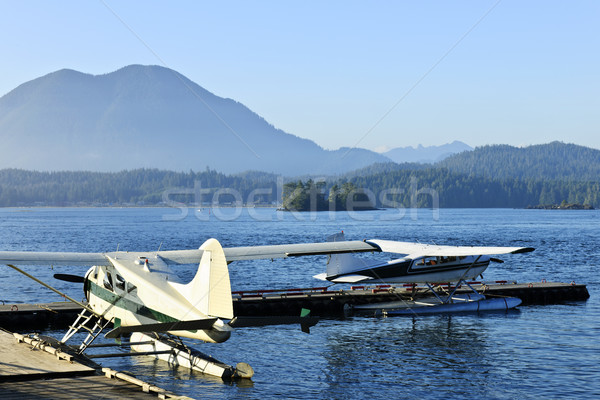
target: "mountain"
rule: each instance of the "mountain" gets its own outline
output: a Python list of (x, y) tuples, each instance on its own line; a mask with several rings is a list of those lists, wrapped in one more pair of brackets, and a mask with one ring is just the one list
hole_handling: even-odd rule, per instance
[(466, 144), (459, 141), (454, 141), (454, 142), (438, 146), (429, 146), (425, 147), (421, 145), (415, 148), (410, 146), (395, 148), (382, 154), (397, 163), (434, 163), (442, 160), (454, 154), (473, 150), (473, 148)]
[(341, 173), (377, 162), (390, 162), (385, 156), (363, 149), (327, 151), (309, 140), (298, 137), (277, 129), (239, 102), (216, 96), (177, 72), (163, 67), (132, 65), (108, 74), (95, 76), (67, 69), (57, 71), (23, 84), (0, 98), (0, 168), (18, 168), (40, 170), (75, 170), (114, 171), (139, 168), (155, 168), (179, 171), (203, 170), (207, 167), (227, 173), (258, 170), (288, 175)]
[(536, 145), (521, 148), (505, 145), (493, 145), (478, 147), (474, 151), (456, 154), (434, 165), (445, 168), (453, 172), (474, 176), (480, 176), (492, 179), (528, 179), (574, 181), (600, 181), (600, 150), (573, 144), (566, 144), (558, 141), (546, 144)]

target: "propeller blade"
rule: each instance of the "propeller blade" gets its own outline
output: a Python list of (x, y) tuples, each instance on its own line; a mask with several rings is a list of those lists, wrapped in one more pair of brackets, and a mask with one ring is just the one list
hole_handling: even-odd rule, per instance
[(66, 274), (54, 274), (54, 278), (59, 280), (76, 283), (84, 283), (85, 279), (84, 277), (76, 275)]
[(500, 259), (496, 258), (492, 258), (494, 257), (490, 258), (490, 262), (491, 261), (498, 263), (504, 263), (504, 261)]

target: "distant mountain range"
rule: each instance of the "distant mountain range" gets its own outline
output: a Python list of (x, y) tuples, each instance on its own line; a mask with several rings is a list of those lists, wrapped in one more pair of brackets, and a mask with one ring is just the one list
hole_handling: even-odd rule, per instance
[(41, 170), (73, 170), (114, 171), (139, 168), (156, 168), (180, 171), (212, 169), (228, 173), (257, 170), (289, 175), (339, 173), (376, 163), (390, 161), (387, 157), (365, 149), (343, 149), (328, 151), (309, 140), (292, 135), (276, 128), (240, 103), (214, 95), (175, 71), (157, 66), (132, 65), (108, 74), (96, 76), (64, 69), (25, 83), (0, 98), (0, 168), (17, 168)]
[(343, 179), (402, 170), (446, 169), (453, 173), (490, 179), (531, 179), (585, 181), (595, 182), (600, 180), (600, 150), (558, 142), (521, 148), (504, 145), (485, 146), (474, 149), (458, 140), (441, 146), (396, 148), (381, 154), (361, 148), (325, 150), (313, 142), (277, 129), (239, 102), (214, 95), (177, 72), (163, 67), (132, 65), (108, 74), (95, 76), (67, 69), (57, 71), (23, 84), (0, 98), (0, 169), (11, 168), (45, 171), (89, 171), (110, 172), (143, 168), (179, 171), (203, 171), (207, 168), (229, 174), (247, 171), (260, 171), (293, 177), (312, 175), (330, 176), (335, 175)]
[(431, 146), (425, 147), (420, 145), (415, 148), (410, 146), (395, 148), (381, 154), (385, 156), (397, 163), (427, 163), (431, 164), (442, 160), (454, 154), (473, 150), (473, 148), (463, 142), (455, 141), (454, 142), (438, 146)]

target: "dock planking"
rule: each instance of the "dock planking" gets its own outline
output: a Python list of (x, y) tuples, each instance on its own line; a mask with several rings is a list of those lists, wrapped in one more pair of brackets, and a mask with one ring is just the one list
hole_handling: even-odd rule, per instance
[[(31, 345), (22, 341), (23, 336), (0, 330), (0, 400), (11, 399), (121, 399), (125, 398), (132, 399), (170, 398), (187, 399), (187, 397), (178, 396), (130, 376), (106, 368), (102, 369), (103, 375), (96, 369), (82, 364), (60, 351), (45, 350), (38, 344)], [(16, 340), (21, 337), (21, 341)]]
[[(157, 393), (147, 393), (126, 382), (108, 378), (99, 375), (89, 376), (51, 379), (47, 380), (37, 380), (21, 382), (4, 382), (0, 383), (0, 399), (5, 400), (20, 399), (134, 399), (158, 399)], [(184, 397), (170, 397), (172, 398), (184, 399)]]
[(18, 343), (16, 338), (11, 334), (4, 331), (0, 331), (0, 382), (63, 377), (69, 377), (95, 374), (96, 370), (82, 364), (59, 359), (55, 356), (38, 348), (33, 348), (29, 345), (22, 343)]

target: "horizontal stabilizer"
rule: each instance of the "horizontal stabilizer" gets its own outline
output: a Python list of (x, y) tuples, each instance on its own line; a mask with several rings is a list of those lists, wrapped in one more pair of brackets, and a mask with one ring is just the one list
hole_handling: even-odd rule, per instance
[(319, 321), (319, 317), (301, 316), (278, 316), (256, 317), (251, 316), (247, 317), (237, 317), (232, 320), (230, 324), (233, 328), (254, 327), (289, 324), (303, 324), (313, 326)]
[(104, 336), (107, 338), (116, 338), (124, 334), (136, 332), (161, 332), (187, 330), (203, 330), (212, 328), (212, 327), (217, 320), (217, 318), (208, 318), (210, 319), (205, 319), (185, 321), (181, 321), (162, 323), (147, 324), (139, 325), (121, 326), (117, 327), (110, 331)]
[(352, 274), (354, 275), (347, 275), (341, 276), (332, 280), (332, 282), (339, 283), (354, 283), (366, 280), (373, 279), (373, 278), (368, 276), (362, 275)]
[(325, 273), (321, 273), (319, 274), (315, 275), (312, 277), (320, 280), (327, 281), (327, 274)]

